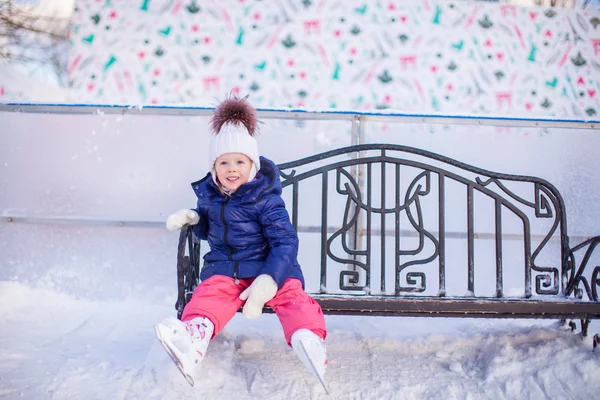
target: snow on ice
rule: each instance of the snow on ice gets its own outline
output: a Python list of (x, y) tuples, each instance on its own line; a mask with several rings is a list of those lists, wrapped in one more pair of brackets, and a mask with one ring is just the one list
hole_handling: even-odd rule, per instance
[(35, 287), (17, 282), (3, 281), (0, 285), (0, 399), (175, 399), (186, 398), (233, 399), (591, 399), (600, 389), (600, 355), (592, 350), (590, 338), (583, 339), (557, 323), (506, 320), (405, 318), (327, 316), (329, 335), (327, 341), (330, 361), (326, 377), (332, 395), (327, 396), (316, 379), (307, 372), (284, 342), (281, 329), (275, 315), (264, 315), (255, 321), (247, 321), (239, 314), (212, 343), (204, 363), (195, 375), (196, 385), (191, 388), (181, 376), (155, 339), (152, 327), (162, 316), (172, 314), (174, 309), (161, 298), (154, 303), (131, 300), (105, 301), (76, 298), (53, 288)]

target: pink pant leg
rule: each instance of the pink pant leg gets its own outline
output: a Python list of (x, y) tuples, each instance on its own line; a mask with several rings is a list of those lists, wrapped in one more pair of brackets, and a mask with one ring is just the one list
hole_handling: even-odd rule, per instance
[(197, 317), (207, 317), (214, 325), (213, 339), (233, 317), (243, 303), (239, 298), (240, 293), (249, 286), (251, 280), (242, 280), (236, 285), (233, 278), (219, 275), (215, 275), (200, 283), (194, 292), (192, 297), (183, 310), (181, 321), (187, 321)]
[(301, 282), (292, 278), (287, 280), (272, 300), (265, 304), (269, 306), (274, 310), (280, 321), (284, 331), (286, 341), (290, 346), (292, 334), (300, 329), (308, 329), (324, 340), (326, 336), (326, 331), (325, 320), (320, 305), (303, 290)]

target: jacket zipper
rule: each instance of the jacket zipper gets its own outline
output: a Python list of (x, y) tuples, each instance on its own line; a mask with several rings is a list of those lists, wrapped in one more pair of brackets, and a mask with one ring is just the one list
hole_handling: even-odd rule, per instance
[(239, 284), (238, 273), (239, 263), (237, 260), (234, 264), (234, 273), (233, 271), (234, 284)]
[[(229, 201), (231, 197), (227, 197), (227, 198), (222, 204), (221, 215), (224, 226), (224, 241), (226, 245), (229, 249), (228, 260), (231, 261), (233, 260), (232, 255), (233, 257), (233, 248), (229, 245), (228, 238), (228, 225), (225, 218), (225, 207)], [(238, 274), (239, 263), (236, 261), (234, 264), (234, 269), (233, 274), (234, 282), (236, 285), (239, 283)]]

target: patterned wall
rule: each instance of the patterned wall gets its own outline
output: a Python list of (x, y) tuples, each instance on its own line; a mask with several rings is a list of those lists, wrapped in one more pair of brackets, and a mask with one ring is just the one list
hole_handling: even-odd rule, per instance
[(208, 1), (186, 0), (77, 0), (72, 25), (72, 46), (68, 74), (79, 93), (74, 101), (146, 104), (179, 104), (212, 105), (230, 91), (251, 95), (252, 104), (259, 107), (297, 107), (313, 109), (347, 109), (368, 110), (390, 108), (412, 112), (441, 112), (445, 113), (597, 117), (600, 111), (600, 9), (525, 8), (496, 3), (431, 0), (414, 1), (334, 0), (230, 0)]

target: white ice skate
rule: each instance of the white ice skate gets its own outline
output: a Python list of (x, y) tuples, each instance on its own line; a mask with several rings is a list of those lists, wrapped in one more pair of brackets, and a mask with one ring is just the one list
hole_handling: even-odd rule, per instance
[(300, 329), (293, 334), (291, 340), (292, 347), (297, 355), (309, 372), (317, 377), (328, 394), (329, 391), (324, 379), (324, 376), (327, 364), (327, 354), (326, 347), (323, 340), (311, 331), (306, 329)]
[(183, 322), (173, 317), (168, 317), (155, 326), (156, 335), (162, 345), (190, 385), (195, 385), (190, 373), (199, 365), (203, 359), (214, 330), (214, 326), (211, 321), (206, 318), (195, 318), (189, 321)]

